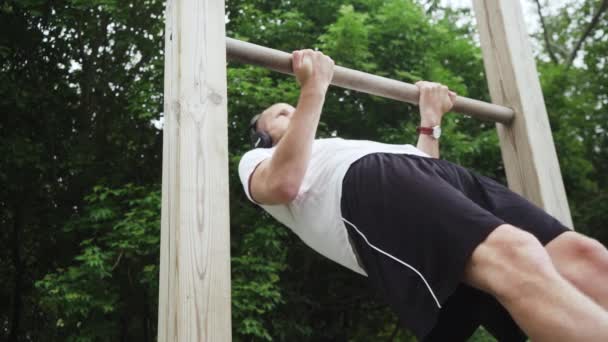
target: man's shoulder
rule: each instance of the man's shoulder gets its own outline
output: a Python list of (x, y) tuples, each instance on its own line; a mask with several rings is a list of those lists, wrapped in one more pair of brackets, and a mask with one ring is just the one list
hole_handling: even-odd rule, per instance
[(318, 138), (313, 141), (313, 145), (318, 146), (329, 146), (334, 145), (337, 143), (343, 143), (348, 142), (351, 140), (341, 138), (339, 137), (329, 137), (327, 138)]
[(241, 161), (246, 158), (258, 156), (265, 156), (272, 155), (275, 149), (275, 147), (271, 147), (273, 148), (257, 148), (251, 149), (245, 152), (241, 157)]
[(239, 171), (242, 172), (252, 171), (257, 165), (265, 159), (270, 158), (275, 148), (257, 148), (248, 151), (243, 154), (240, 159), (239, 164)]

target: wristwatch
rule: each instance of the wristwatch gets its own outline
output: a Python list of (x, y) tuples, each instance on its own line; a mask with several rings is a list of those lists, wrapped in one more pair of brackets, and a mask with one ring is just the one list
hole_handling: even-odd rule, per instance
[(441, 126), (437, 125), (433, 127), (423, 127), (421, 126), (417, 127), (417, 133), (419, 134), (423, 134), (432, 136), (435, 139), (439, 139), (441, 135)]

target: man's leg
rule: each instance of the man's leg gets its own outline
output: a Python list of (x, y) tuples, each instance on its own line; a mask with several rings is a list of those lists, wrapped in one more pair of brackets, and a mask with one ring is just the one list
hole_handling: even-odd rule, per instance
[(465, 270), (465, 281), (469, 284), (491, 294), (507, 309), (518, 324), (534, 341), (608, 341), (608, 313), (563, 278), (554, 266), (547, 251), (534, 236), (511, 225), (502, 225), (491, 233), (485, 241), (476, 248)]
[(595, 240), (575, 232), (567, 232), (562, 234), (546, 245), (545, 247), (550, 256), (553, 263), (560, 274), (569, 281), (577, 288), (599, 304), (606, 310), (608, 310), (608, 251), (602, 244)]

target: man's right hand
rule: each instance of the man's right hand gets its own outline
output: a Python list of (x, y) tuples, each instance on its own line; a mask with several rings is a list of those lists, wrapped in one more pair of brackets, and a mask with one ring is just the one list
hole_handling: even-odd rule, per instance
[(319, 51), (315, 51), (308, 49), (303, 50), (298, 50), (293, 52), (293, 62), (292, 62), (294, 73), (301, 87), (302, 91), (313, 91), (325, 93), (333, 77), (334, 69), (334, 61), (328, 56)]

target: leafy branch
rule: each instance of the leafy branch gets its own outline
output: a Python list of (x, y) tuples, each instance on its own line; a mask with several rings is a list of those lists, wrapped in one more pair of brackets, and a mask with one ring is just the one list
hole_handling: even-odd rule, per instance
[(593, 31), (596, 27), (600, 19), (603, 14), (608, 8), (608, 0), (603, 0), (602, 2), (596, 11), (591, 21), (582, 35), (575, 46), (570, 55), (570, 57), (567, 63), (567, 69), (571, 66), (584, 42)]
[[(599, 6), (596, 10), (591, 20), (571, 51), (564, 54), (569, 56), (565, 64), (566, 68), (570, 68), (577, 56), (585, 41), (596, 28), (602, 16), (608, 9), (608, 0), (602, 0)], [(557, 48), (551, 42), (549, 29), (546, 24), (545, 18), (542, 12), (542, 6), (539, 0), (535, 0), (537, 7), (537, 12), (539, 16), (546, 48), (552, 63), (559, 64), (559, 61), (555, 53), (554, 48)]]
[(559, 62), (553, 50), (549, 35), (549, 32), (547, 28), (544, 16), (542, 12), (542, 7), (540, 3), (540, 0), (536, 0), (537, 8), (537, 10), (540, 20), (543, 31), (544, 40), (545, 42), (546, 48), (551, 60), (556, 64), (560, 63)]

